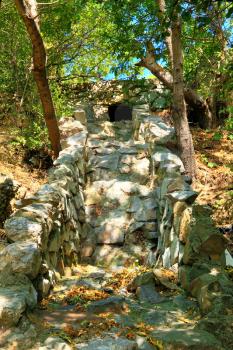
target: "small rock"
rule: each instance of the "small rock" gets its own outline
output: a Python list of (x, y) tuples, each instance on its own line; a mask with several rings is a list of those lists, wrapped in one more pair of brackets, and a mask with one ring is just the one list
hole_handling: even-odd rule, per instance
[(154, 275), (153, 272), (146, 272), (142, 274), (141, 274), (134, 278), (134, 279), (129, 285), (127, 288), (129, 291), (134, 291), (138, 288), (137, 287), (144, 285), (151, 284), (155, 283), (154, 279)]
[(136, 342), (138, 346), (138, 349), (141, 350), (154, 350), (155, 348), (151, 345), (150, 345), (146, 339), (146, 338), (140, 336), (136, 336)]
[(183, 201), (189, 204), (192, 204), (194, 202), (198, 195), (198, 193), (190, 190), (184, 190), (182, 191), (175, 191), (171, 193), (167, 194), (167, 196), (170, 200), (174, 202), (179, 201)]
[(147, 302), (152, 304), (156, 304), (161, 302), (164, 299), (158, 294), (160, 293), (156, 292), (154, 283), (149, 283), (147, 284), (142, 285), (138, 287), (137, 286), (136, 294), (140, 301)]
[(125, 297), (113, 296), (102, 300), (101, 300), (93, 302), (87, 306), (87, 311), (90, 313), (98, 314), (104, 312), (110, 311), (113, 312), (118, 313), (123, 311), (125, 307)]
[(71, 350), (71, 347), (65, 342), (60, 338), (58, 337), (48, 337), (44, 343), (44, 346), (40, 347), (39, 346), (39, 350)]

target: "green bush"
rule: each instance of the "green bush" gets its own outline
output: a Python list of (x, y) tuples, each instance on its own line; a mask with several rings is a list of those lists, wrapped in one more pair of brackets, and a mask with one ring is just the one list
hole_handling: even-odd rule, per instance
[(48, 137), (47, 128), (42, 118), (38, 118), (38, 120), (34, 120), (29, 122), (27, 126), (22, 128), (20, 131), (19, 128), (16, 132), (16, 136), (12, 143), (15, 147), (19, 145), (24, 147), (30, 150), (39, 150), (43, 148), (48, 147), (49, 143)]

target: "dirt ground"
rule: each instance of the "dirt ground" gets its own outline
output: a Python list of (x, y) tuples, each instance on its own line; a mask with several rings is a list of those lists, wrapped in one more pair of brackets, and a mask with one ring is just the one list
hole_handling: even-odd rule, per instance
[(212, 130), (209, 132), (199, 129), (193, 129), (192, 131), (196, 156), (196, 160), (198, 168), (197, 174), (197, 178), (193, 185), (194, 189), (200, 192), (196, 202), (203, 204), (207, 204), (211, 206), (213, 210), (213, 218), (216, 225), (220, 227), (230, 225), (233, 223), (233, 141), (228, 138), (227, 132), (223, 132), (221, 140), (215, 140), (216, 135), (220, 135), (218, 130)]
[(46, 182), (47, 176), (47, 171), (38, 167), (34, 167), (33, 164), (28, 163), (24, 162), (25, 152), (22, 147), (19, 146), (15, 147), (11, 144), (14, 139), (13, 131), (15, 131), (10, 127), (5, 127), (1, 126), (0, 133), (0, 173), (8, 175), (18, 182), (27, 190), (27, 194), (31, 194), (35, 192), (42, 184)]

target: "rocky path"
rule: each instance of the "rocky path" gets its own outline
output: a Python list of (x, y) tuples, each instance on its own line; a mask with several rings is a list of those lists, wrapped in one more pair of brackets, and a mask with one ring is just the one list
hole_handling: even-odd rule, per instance
[(156, 189), (146, 143), (133, 140), (131, 121), (122, 121), (117, 123), (103, 122), (93, 122), (88, 125), (86, 184), (85, 195), (85, 211), (83, 221), (83, 236), (81, 242), (80, 265), (66, 269), (66, 274), (55, 287), (51, 295), (40, 302), (37, 309), (21, 319), (19, 326), (6, 336), (11, 340), (11, 349), (67, 350), (72, 349), (95, 350), (111, 350), (192, 349), (219, 350), (223, 348), (214, 335), (202, 329), (199, 310), (196, 301), (187, 297), (177, 285), (175, 273), (150, 268), (155, 261), (157, 242), (156, 202), (154, 198)]
[(148, 146), (144, 143), (133, 141), (132, 134), (132, 126), (129, 121), (114, 123), (105, 122), (99, 123), (93, 123), (89, 125), (88, 152), (88, 175), (85, 199), (87, 219), (86, 224), (86, 235), (84, 239), (81, 257), (82, 261), (99, 265), (123, 266), (137, 260), (142, 263), (149, 258), (151, 249), (156, 247), (157, 234), (156, 221), (156, 206), (154, 198), (153, 178), (150, 174), (150, 162), (148, 158)]

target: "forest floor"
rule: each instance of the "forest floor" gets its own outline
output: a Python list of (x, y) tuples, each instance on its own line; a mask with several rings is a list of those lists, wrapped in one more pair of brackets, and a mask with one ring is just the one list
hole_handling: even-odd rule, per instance
[(233, 223), (233, 148), (233, 141), (229, 139), (227, 132), (222, 132), (220, 133), (218, 129), (209, 131), (205, 131), (195, 127), (192, 131), (194, 142), (194, 146), (196, 154), (196, 160), (198, 168), (197, 174), (197, 178), (193, 185), (194, 189), (200, 192), (196, 202), (203, 204), (207, 204), (211, 206), (213, 210), (213, 218), (216, 225), (220, 227), (230, 225)]
[(31, 194), (35, 192), (42, 184), (46, 182), (47, 177), (47, 173), (46, 169), (41, 169), (39, 164), (35, 166), (31, 163), (26, 154), (26, 151), (22, 145), (14, 145), (15, 137), (15, 129), (10, 126), (1, 126), (0, 135), (0, 173), (7, 175), (11, 177), (19, 183), (27, 192), (27, 194)]

